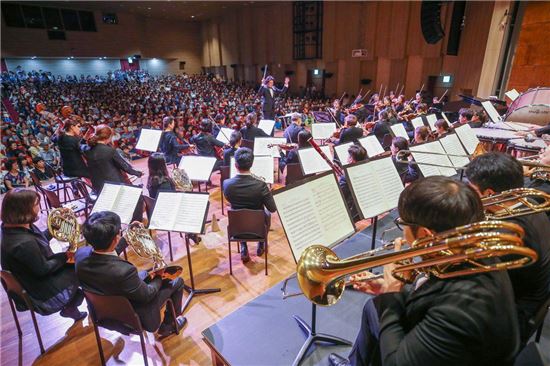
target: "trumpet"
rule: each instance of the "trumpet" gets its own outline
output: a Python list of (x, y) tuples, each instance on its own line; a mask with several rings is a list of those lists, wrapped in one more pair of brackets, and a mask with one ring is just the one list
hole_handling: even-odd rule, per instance
[[(523, 229), (517, 224), (501, 221), (483, 221), (462, 226), (416, 240), (406, 249), (374, 256), (362, 254), (341, 260), (331, 249), (321, 245), (312, 245), (303, 252), (297, 266), (297, 277), (299, 285), (305, 296), (313, 303), (324, 306), (334, 305), (343, 295), (345, 288), (345, 277), (372, 268), (396, 262), (400, 264), (391, 272), (398, 280), (411, 279), (405, 274), (413, 271), (438, 277), (443, 279), (492, 271), (518, 268), (535, 262), (538, 258), (537, 254), (533, 249), (523, 247)], [(498, 256), (502, 261), (487, 263), (481, 260)], [(420, 261), (413, 261), (416, 257)]]
[[(542, 191), (531, 188), (516, 188), (481, 198), (485, 209), (487, 219), (493, 219), (497, 220), (528, 215), (540, 212), (544, 212), (550, 210), (550, 195)], [(490, 208), (495, 208), (492, 210), (487, 210)]]
[[(47, 221), (48, 230), (53, 237), (59, 241), (68, 242), (69, 244), (68, 252), (75, 253), (77, 249), (85, 244), (86, 240), (81, 237), (81, 228), (75, 213), (69, 208), (63, 207), (53, 209), (48, 216)], [(70, 258), (68, 262), (70, 263), (74, 263), (74, 259)]]

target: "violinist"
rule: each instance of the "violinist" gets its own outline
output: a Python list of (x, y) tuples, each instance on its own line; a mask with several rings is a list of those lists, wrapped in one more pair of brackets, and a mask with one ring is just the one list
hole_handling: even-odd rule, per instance
[(223, 162), (223, 166), (230, 166), (231, 161), (231, 157), (233, 157), (235, 152), (240, 146), (241, 140), (242, 140), (242, 136), (241, 132), (237, 131), (233, 131), (229, 139), (229, 143), (230, 147), (224, 149), (223, 156), (224, 157)]
[(393, 162), (404, 185), (412, 182), (420, 178), (420, 174), (418, 166), (412, 163), (414, 158), (409, 153), (408, 159), (409, 163), (403, 162), (398, 162), (396, 159), (397, 153), (402, 150), (409, 150), (409, 144), (407, 140), (402, 137), (398, 136), (393, 138), (390, 148), (391, 153)]
[(369, 101), (370, 106), (371, 105), (375, 105), (379, 102), (380, 98), (379, 94), (378, 93), (374, 93), (371, 97)]
[(430, 132), (427, 126), (419, 126), (415, 128), (414, 135), (414, 145), (428, 142)]
[(212, 125), (211, 121), (207, 119), (203, 119), (200, 125), (200, 134), (193, 136), (190, 140), (191, 143), (195, 144), (199, 155), (203, 156), (216, 157), (217, 161), (213, 169), (217, 171), (223, 162), (221, 157), (219, 157), (215, 148), (216, 147), (222, 148), (225, 146), (224, 143), (216, 139), (212, 134)]
[(178, 153), (190, 147), (190, 145), (185, 143), (181, 144), (178, 142), (177, 137), (174, 131), (175, 122), (173, 117), (168, 116), (163, 118), (163, 124), (164, 130), (161, 137), (160, 144), (160, 150), (164, 153), (166, 160), (167, 164), (178, 164), (181, 158)]
[(386, 135), (391, 135), (391, 121), (387, 112), (382, 110), (378, 115), (379, 117), (372, 129), (370, 134), (376, 136), (380, 143), (383, 143), (384, 137)]
[(463, 125), (467, 123), (469, 124), (472, 120), (474, 114), (472, 110), (468, 108), (461, 108), (459, 111), (459, 116), (458, 121), (454, 123), (455, 127), (457, 127)]
[(332, 104), (332, 108), (329, 108), (330, 113), (332, 114), (339, 123), (342, 123), (344, 120), (344, 116), (342, 112), (340, 100), (339, 99), (335, 99)]
[(293, 113), (291, 117), (291, 123), (285, 130), (283, 135), (286, 139), (288, 144), (289, 143), (296, 143), (298, 135), (304, 128), (302, 125), (302, 122), (301, 115), (297, 113)]
[(363, 130), (361, 127), (357, 127), (357, 117), (351, 114), (346, 116), (344, 122), (344, 127), (340, 130), (339, 134), (339, 138), (334, 140), (333, 141), (335, 145), (346, 144), (344, 143), (352, 142), (356, 143), (359, 138), (363, 137)]
[(303, 148), (311, 147), (308, 141), (312, 136), (310, 132), (304, 129), (298, 133), (297, 139), (298, 143), (297, 146), (288, 151), (286, 157), (281, 151), (281, 157), (279, 161), (279, 168), (282, 173), (287, 164), (299, 163), (298, 149)]
[(75, 120), (68, 119), (64, 123), (62, 128), (58, 129), (58, 135), (55, 139), (59, 149), (61, 157), (63, 171), (66, 176), (77, 177), (83, 177), (90, 178), (90, 174), (87, 166), (83, 158), (83, 151), (88, 148), (81, 136), (81, 126), (79, 122)]
[(442, 137), (446, 135), (450, 132), (450, 127), (448, 123), (443, 119), (440, 119), (436, 121), (435, 125), (437, 136), (438, 138)]
[(247, 115), (245, 121), (245, 126), (240, 130), (243, 139), (253, 141), (257, 137), (270, 137), (267, 133), (261, 129), (257, 127), (257, 117), (256, 113), (252, 112)]

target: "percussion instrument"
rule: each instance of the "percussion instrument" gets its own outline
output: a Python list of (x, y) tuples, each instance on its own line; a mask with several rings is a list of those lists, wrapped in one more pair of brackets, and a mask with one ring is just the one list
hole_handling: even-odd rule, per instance
[(544, 126), (550, 122), (550, 88), (546, 87), (544, 88), (536, 87), (538, 88), (528, 90), (516, 98), (509, 107), (504, 119), (506, 121), (510, 121), (528, 123)]
[(517, 135), (514, 131), (494, 129), (490, 128), (474, 128), (473, 130), (480, 141), (483, 143), (485, 150), (490, 151), (496, 151), (505, 152), (507, 148), (509, 140), (513, 139), (517, 139)]
[(516, 138), (508, 140), (508, 145), (507, 150), (509, 153), (517, 158), (521, 158), (527, 156), (536, 155), (547, 146), (543, 139), (539, 138), (535, 138), (534, 141), (529, 142), (522, 138)]

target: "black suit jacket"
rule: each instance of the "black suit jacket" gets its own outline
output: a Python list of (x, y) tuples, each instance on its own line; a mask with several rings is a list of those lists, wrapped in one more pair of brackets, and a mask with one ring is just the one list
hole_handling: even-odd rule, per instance
[(57, 143), (60, 153), (62, 166), (64, 174), (68, 176), (79, 177), (91, 177), (86, 164), (83, 159), (81, 142), (80, 138), (73, 136), (62, 134), (57, 139)]
[(179, 163), (179, 157), (177, 153), (189, 147), (189, 144), (179, 144), (176, 135), (173, 131), (163, 131), (160, 142), (160, 149), (165, 155), (167, 164)]
[(271, 94), (270, 89), (262, 85), (260, 89), (260, 93), (262, 101), (262, 107), (264, 114), (271, 115), (273, 114), (275, 105), (275, 99), (278, 95), (286, 92), (288, 87), (284, 87), (279, 89), (273, 85), (272, 91), (273, 89), (273, 97)]
[(113, 147), (103, 144), (98, 144), (84, 153), (88, 162), (88, 167), (90, 172), (92, 185), (95, 191), (100, 192), (103, 186), (106, 181), (118, 183), (124, 183), (126, 180), (121, 171), (137, 176), (142, 176), (141, 172), (137, 171), (124, 159), (120, 155)]
[(461, 365), (511, 365), (519, 347), (519, 334), (511, 284), (506, 271), (494, 272), (442, 280), (432, 277), (415, 291), (402, 290), (398, 293), (387, 293), (379, 296), (375, 299), (380, 309), (380, 341), (381, 361), (384, 366), (403, 365), (443, 365), (448, 366)]
[(356, 143), (359, 138), (363, 137), (363, 129), (358, 127), (348, 127), (350, 128), (346, 128), (342, 129), (339, 140), (335, 143), (338, 145), (339, 144), (344, 144), (349, 142), (353, 142)]
[(223, 164), (225, 166), (230, 166), (231, 162), (231, 157), (233, 157), (237, 149), (238, 148), (232, 147), (228, 147), (230, 148), (224, 149), (223, 156), (224, 157)]
[(376, 136), (380, 143), (382, 143), (385, 135), (391, 135), (391, 130), (389, 122), (381, 121), (377, 121), (379, 122), (376, 122), (373, 128), (371, 133), (375, 135)]
[(200, 156), (204, 156), (217, 157), (216, 152), (214, 146), (223, 147), (224, 145), (223, 143), (215, 138), (210, 134), (201, 133), (192, 137), (190, 140), (191, 143), (196, 145), (197, 150)]
[(243, 127), (240, 131), (242, 135), (242, 138), (246, 140), (253, 140), (257, 137), (271, 137), (261, 129), (255, 126), (250, 126), (252, 127)]
[(232, 209), (252, 209), (257, 210), (264, 209), (264, 207), (271, 212), (275, 212), (276, 208), (271, 191), (269, 189), (266, 183), (249, 175), (239, 175), (225, 180), (223, 184), (223, 191), (226, 198), (231, 204)]

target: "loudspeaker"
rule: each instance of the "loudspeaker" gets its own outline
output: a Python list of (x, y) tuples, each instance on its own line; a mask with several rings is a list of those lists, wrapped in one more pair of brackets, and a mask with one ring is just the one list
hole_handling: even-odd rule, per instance
[(324, 75), (325, 78), (331, 78), (334, 74), (331, 72), (325, 72)]
[(441, 23), (440, 17), (441, 1), (422, 1), (421, 8), (421, 27), (424, 38), (428, 44), (434, 44), (441, 40), (444, 36), (444, 32)]
[(466, 5), (466, 1), (455, 1), (453, 7), (453, 11), (452, 15), (450, 28), (449, 33), (447, 51), (447, 55), (458, 55), (461, 33), (463, 26), (464, 14)]
[(294, 75), (294, 71), (290, 70), (286, 71), (285, 70), (285, 74), (286, 76), (290, 76)]
[(363, 79), (361, 79), (361, 85), (366, 85), (370, 84), (372, 80), (367, 78)]
[(231, 64), (230, 67), (232, 68), (234, 68), (238, 65), (236, 64)]

